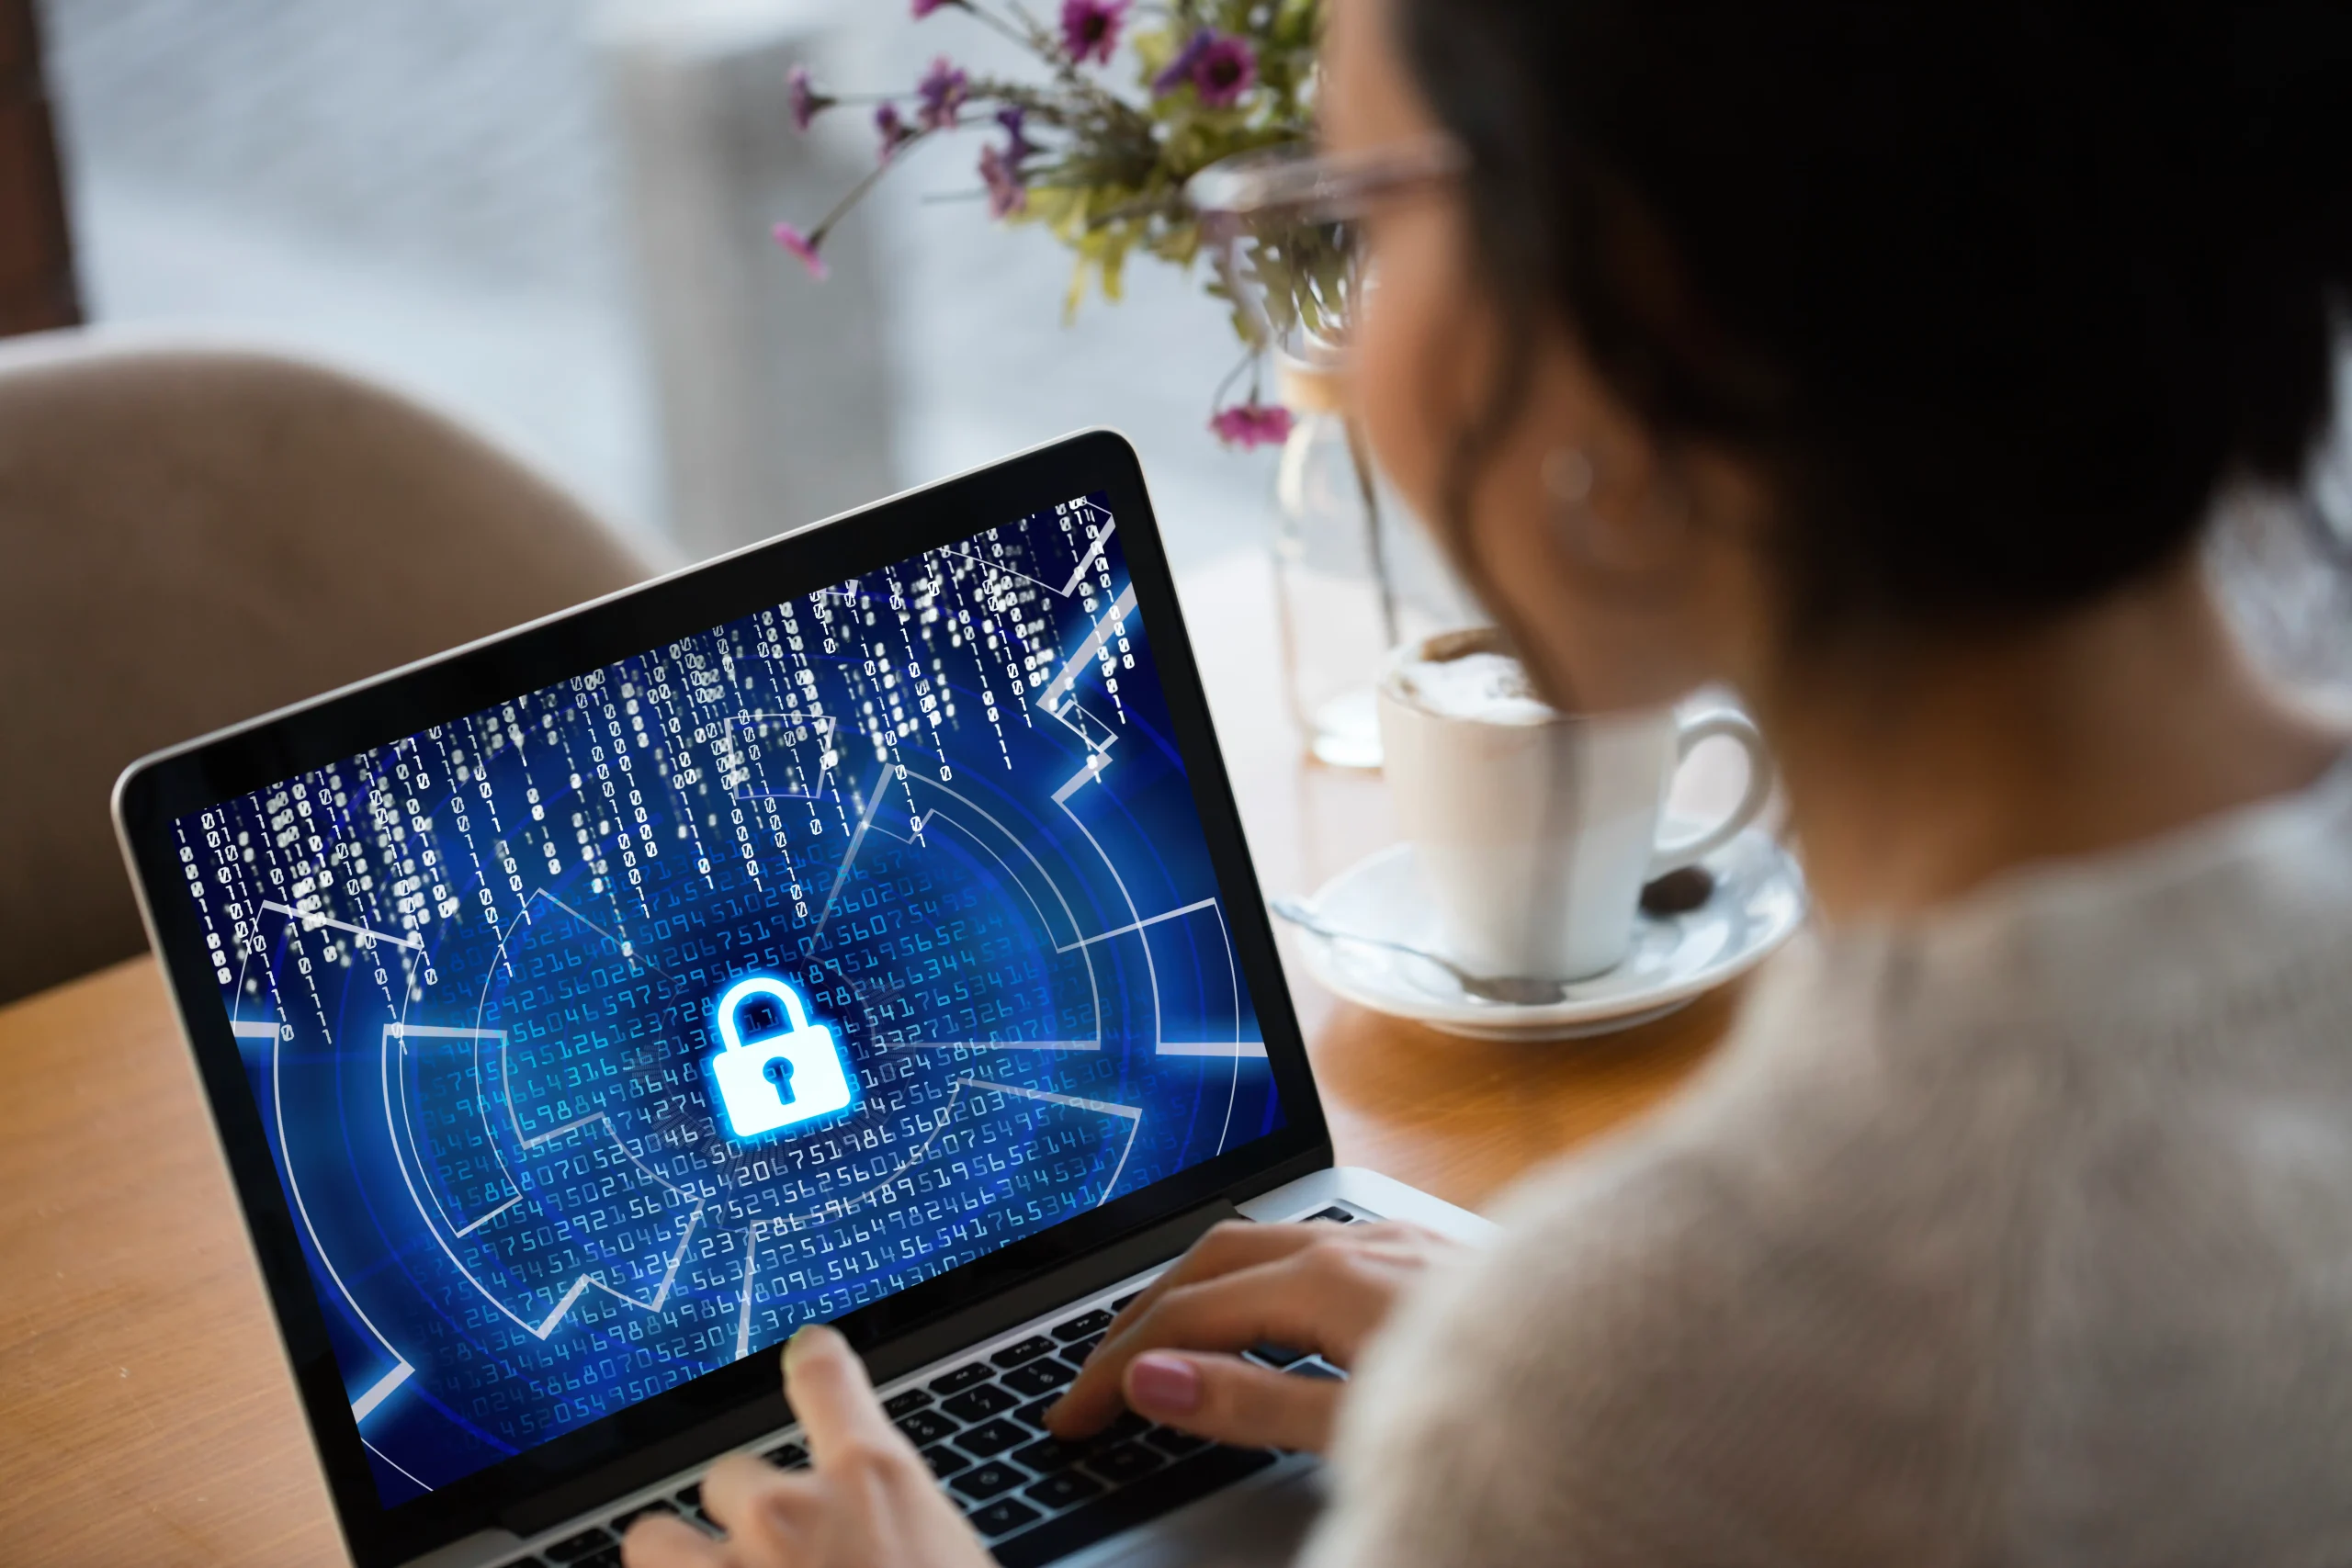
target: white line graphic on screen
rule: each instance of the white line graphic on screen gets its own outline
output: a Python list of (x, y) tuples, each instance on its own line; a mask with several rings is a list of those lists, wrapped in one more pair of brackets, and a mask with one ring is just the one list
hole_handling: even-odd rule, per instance
[(887, 790), (890, 770), (886, 764), (868, 793), (862, 813), (836, 873), (832, 885), (815, 925), (812, 935), (821, 933), (842, 890), (847, 880), (855, 858), (870, 828)]
[(403, 1359), (372, 1386), (351, 1407), (354, 1423), (362, 1423), (413, 1372), (413, 1367)]
[[(967, 795), (941, 781), (912, 774), (910, 778), (941, 793), (986, 822), (1020, 852), (1054, 896), (1073, 939), (1079, 934), (1077, 917), (1062, 889), (1026, 843), (1009, 830), (1001, 821)], [(1101, 987), (1091, 952), (1083, 953), (1090, 990), (1090, 1008), (1096, 1025), (1091, 1041), (1062, 1043), (1029, 1042), (900, 1042), (890, 1044), (892, 1049), (949, 1048), (959, 1045), (976, 1048), (1068, 1049), (1099, 1051), (1102, 1048)], [(925, 820), (939, 820), (957, 829), (999, 863), (1006, 880), (1022, 892), (1035, 912), (1040, 932), (1058, 955), (1086, 948), (1086, 942), (1061, 945), (1035, 894), (987, 839), (961, 820), (957, 813), (935, 807)]]
[[(1073, 690), (1095, 655), (1136, 609), (1134, 588), (1130, 581), (1041, 694), (1036, 705), (1078, 733), (1091, 748), (1087, 764), (1054, 795), (1054, 803), (1087, 840), (1108, 870), (1134, 923), (1132, 929), (1141, 944), (1153, 1001), (1153, 1043), (1155, 1054), (1205, 1055), (1213, 1054), (1199, 1044), (1169, 1052), (1160, 1006), (1157, 966), (1149, 941), (1141, 934), (1145, 927), (1170, 917), (1144, 918), (1113, 861), (1069, 804), (1084, 784), (1099, 776), (1107, 761), (1107, 744), (1098, 748), (1064, 715), (1072, 708), (1098, 724), (1102, 722), (1073, 701), (1057, 700)], [(1235, 1027), (1227, 1103), (1217, 1151), (1221, 1153), (1230, 1130), (1232, 1108), (1238, 1096), (1239, 1062), (1245, 1053), (1239, 1037), (1240, 995), (1237, 973), (1232, 992)], [(1212, 900), (1222, 930), (1225, 919), (1222, 908)], [(1226, 932), (1229, 974), (1232, 970), (1229, 932)]]
[(1116, 526), (1115, 522), (1106, 520), (1100, 529), (1090, 529), (1090, 544), (1067, 581), (1058, 587), (1005, 564), (949, 547), (938, 547), (933, 553), (956, 557), (980, 566), (1029, 582), (1066, 599), (1072, 597), (1087, 570), (1102, 552)]
[[(703, 1201), (679, 1188), (642, 1161), (620, 1136), (608, 1113), (600, 1111), (534, 1135), (524, 1133), (509, 1086), (507, 1032), (479, 1027), (490, 978), (505, 962), (507, 945), (535, 900), (546, 900), (613, 944), (624, 957), (659, 971), (661, 965), (543, 888), (534, 886), (517, 915), (501, 931), (497, 952), (486, 973), (484, 996), (477, 1001), (477, 1027), (466, 1028), (391, 1023), (384, 1027), (383, 1071), (388, 1129), (404, 1157), (397, 1161), (413, 1203), (454, 1268), (506, 1318), (541, 1340), (547, 1340), (590, 1286), (643, 1311), (659, 1312), (664, 1307), (705, 1208)], [(489, 1123), (489, 1090), (481, 1073), (481, 1042), (496, 1041), (501, 1089), (516, 1144), (526, 1151), (598, 1124), (628, 1163), (682, 1203), (690, 1198), (694, 1203), (652, 1301), (647, 1303), (582, 1272), (544, 1319), (536, 1325), (513, 1311), (469, 1269), (449, 1244), (474, 1232), (523, 1201), (528, 1193), (506, 1165)], [(424, 1169), (424, 1147), (415, 1138), (408, 1103), (406, 1070), (400, 1071), (401, 1118), (410, 1135), (404, 1142), (392, 1116), (393, 1040), (400, 1040), (400, 1060), (407, 1061), (409, 1040), (463, 1039), (471, 1044), (477, 1103), (492, 1156), (515, 1197), (460, 1227), (441, 1205), (438, 1191), (429, 1179), (425, 1184), (442, 1224), (435, 1227), (410, 1168)]]
[(396, 1364), (406, 1364), (406, 1359), (370, 1318), (344, 1280), (311, 1217), (299, 1177), (300, 1165), (293, 1144), (289, 1142), (281, 1077), (281, 1058), (291, 1027), (278, 995), (274, 970), (270, 972), (270, 996), (278, 1005), (281, 1026), (272, 1033), (270, 1058), (270, 1111), (276, 1122), (284, 1179), (313, 1251), (352, 1314)]
[(749, 1354), (752, 1302), (756, 1275), (756, 1243), (763, 1233), (773, 1235), (844, 1218), (890, 1189), (910, 1169), (931, 1156), (940, 1134), (949, 1126), (964, 1089), (968, 1087), (1082, 1109), (1127, 1120), (1130, 1124), (1125, 1145), (1093, 1207), (1101, 1207), (1112, 1195), (1129, 1158), (1142, 1121), (1143, 1109), (965, 1076), (954, 1081), (948, 1100), (927, 1135), (888, 1176), (856, 1193), (834, 1200), (803, 1213), (753, 1221), (745, 1231), (743, 1283), (741, 1289), (736, 1355), (739, 1359)]
[(264, 901), (261, 907), (266, 909), (301, 921), (306, 929), (330, 927), (402, 948), (423, 951), (423, 941), (413, 936), (397, 936), (325, 916), (295, 908), (275, 901)]
[[(1035, 705), (1073, 733), (1088, 750), (1087, 759), (1080, 770), (1056, 791), (1052, 799), (1059, 806), (1109, 765), (1109, 749), (1117, 739), (1116, 731), (1074, 700), (1073, 689), (1103, 646), (1117, 634), (1136, 607), (1134, 590), (1129, 583), (1064, 663), (1062, 668), (1042, 691)], [(1069, 716), (1073, 712), (1102, 728), (1106, 738), (1098, 741)]]
[(363, 1445), (379, 1459), (392, 1469), (419, 1487), (421, 1491), (429, 1492), (433, 1489), (362, 1437)]
[[(1141, 946), (1153, 1005), (1152, 1040), (1155, 1056), (1162, 1053), (1166, 1044), (1156, 960), (1144, 929), (1167, 916), (1146, 921), (1114, 862), (1066, 799), (1057, 798), (1056, 804), (1069, 820), (1083, 834), (1110, 874), (1133, 921), (1132, 933)], [(1238, 1097), (1240, 1058), (1239, 1032), (1240, 995), (1237, 986), (1232, 994), (1236, 1028), (1236, 1039), (1228, 1081), (1228, 1096), (1216, 1154), (1224, 1152), (1225, 1141), (1230, 1131), (1232, 1110)], [(1216, 910), (1221, 926), (1225, 916), (1220, 906)], [(1204, 1051), (1180, 1054), (1205, 1055)]]
[[(695, 1199), (652, 1301), (642, 1301), (583, 1272), (576, 1277), (550, 1312), (536, 1325), (510, 1308), (477, 1277), (448, 1244), (452, 1236), (463, 1236), (512, 1207), (528, 1194), (518, 1190), (516, 1197), (458, 1231), (440, 1206), (437, 1192), (433, 1194), (434, 1212), (441, 1214), (442, 1225), (434, 1225), (410, 1170), (411, 1158), (422, 1168), (424, 1148), (412, 1140), (400, 1141), (400, 1127), (391, 1127), (397, 1143), (412, 1157), (399, 1162), (413, 1201), (451, 1264), (503, 1316), (541, 1341), (549, 1337), (582, 1295), (592, 1286), (625, 1303), (648, 1312), (660, 1312), (666, 1304), (679, 1268), (704, 1212), (704, 1201)], [(592, 1126), (600, 1126), (631, 1165), (681, 1201), (692, 1197), (644, 1164), (620, 1136), (605, 1111), (581, 1118), (536, 1136), (524, 1134), (514, 1111), (511, 1090), (504, 1093), (517, 1144), (529, 1150)], [(505, 1090), (508, 1038), (505, 1031), (390, 1024), (385, 1026), (386, 1093), (389, 1126), (393, 1038), (401, 1040), (401, 1058), (406, 1059), (408, 1039), (494, 1040), (498, 1044), (502, 1090)], [(406, 1122), (408, 1111), (403, 1071), (401, 1100), (402, 1120)], [(477, 1097), (486, 1100), (489, 1090), (477, 1077)]]

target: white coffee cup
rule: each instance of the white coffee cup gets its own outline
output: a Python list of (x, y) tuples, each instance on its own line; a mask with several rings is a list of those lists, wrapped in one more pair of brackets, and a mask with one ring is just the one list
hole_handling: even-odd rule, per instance
[[(1746, 716), (1726, 709), (1684, 717), (1670, 708), (1579, 716), (1563, 715), (1534, 697), (1492, 630), (1481, 628), (1425, 638), (1396, 650), (1379, 686), (1385, 774), (1402, 830), (1413, 846), (1418, 877), (1439, 915), (1445, 956), (1478, 976), (1577, 980), (1610, 971), (1627, 953), (1644, 883), (1697, 862), (1730, 841), (1765, 809), (1772, 789), (1772, 768), (1761, 735)], [(1719, 736), (1737, 742), (1748, 754), (1744, 796), (1728, 818), (1702, 832), (1664, 843), (1657, 839), (1665, 804), (1680, 766), (1701, 742)]]

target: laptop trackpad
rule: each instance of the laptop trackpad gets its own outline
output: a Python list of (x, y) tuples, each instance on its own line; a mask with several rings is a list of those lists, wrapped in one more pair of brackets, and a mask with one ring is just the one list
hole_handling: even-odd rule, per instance
[(1241, 1485), (1214, 1495), (1138, 1529), (1060, 1561), (1054, 1568), (1274, 1568), (1293, 1561), (1324, 1500), (1323, 1466), (1310, 1460), (1295, 1459)]

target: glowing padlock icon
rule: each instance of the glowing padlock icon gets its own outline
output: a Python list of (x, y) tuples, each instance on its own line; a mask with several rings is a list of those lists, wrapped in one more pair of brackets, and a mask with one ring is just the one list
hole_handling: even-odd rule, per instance
[[(801, 997), (789, 984), (770, 976), (754, 975), (734, 981), (714, 1005), (714, 1024), (722, 1049), (709, 1060), (732, 1137), (741, 1141), (800, 1125), (847, 1109), (855, 1098), (844, 1058), (830, 1028), (808, 1021)], [(749, 1007), (763, 1000), (776, 1004), (788, 1029), (746, 1042), (741, 1032), (741, 1015)]]

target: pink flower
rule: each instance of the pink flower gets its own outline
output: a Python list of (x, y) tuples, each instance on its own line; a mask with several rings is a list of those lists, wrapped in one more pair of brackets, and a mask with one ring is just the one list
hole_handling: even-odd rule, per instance
[(1155, 95), (1165, 96), (1190, 83), (1196, 90), (1203, 107), (1212, 108), (1230, 108), (1257, 84), (1257, 63), (1253, 51), (1245, 39), (1202, 28), (1151, 84)]
[(1224, 108), (1232, 107), (1257, 84), (1257, 62), (1251, 47), (1240, 38), (1223, 37), (1211, 43), (1194, 66), (1191, 75), (1204, 107)]
[(998, 123), (1008, 132), (1009, 140), (1004, 155), (1009, 165), (1017, 175), (1029, 158), (1040, 151), (1039, 146), (1028, 138), (1025, 131), (1026, 110), (1017, 105), (1001, 107), (996, 117)]
[(789, 73), (787, 78), (791, 120), (797, 130), (807, 131), (818, 114), (833, 106), (836, 100), (819, 92), (814, 87), (810, 73), (806, 65), (795, 65)]
[(1114, 53), (1131, 0), (1064, 0), (1060, 19), (1063, 47), (1073, 63), (1086, 63), (1090, 59), (1107, 65)]
[(1026, 209), (1026, 191), (1002, 150), (992, 142), (983, 148), (979, 158), (978, 172), (988, 192), (991, 217), (1000, 220)]
[(1261, 405), (1254, 400), (1216, 412), (1209, 423), (1210, 430), (1223, 444), (1246, 450), (1285, 442), (1293, 430), (1293, 416), (1284, 407)]
[(943, 56), (937, 59), (919, 84), (917, 91), (922, 99), (921, 122), (926, 130), (941, 130), (956, 123), (957, 112), (968, 95), (969, 79), (967, 73)]
[(875, 113), (875, 125), (880, 139), (880, 156), (886, 161), (893, 155), (901, 144), (912, 138), (915, 133), (907, 124), (895, 105), (886, 101), (877, 107)]
[(797, 229), (787, 223), (778, 222), (772, 228), (772, 236), (777, 244), (800, 260), (813, 279), (821, 282), (829, 277), (829, 269), (819, 251), (821, 236), (812, 237), (803, 235)]

